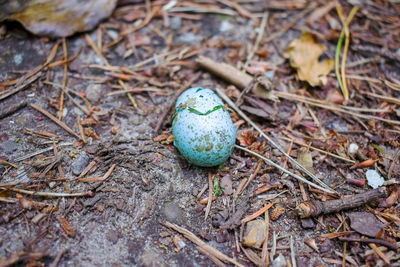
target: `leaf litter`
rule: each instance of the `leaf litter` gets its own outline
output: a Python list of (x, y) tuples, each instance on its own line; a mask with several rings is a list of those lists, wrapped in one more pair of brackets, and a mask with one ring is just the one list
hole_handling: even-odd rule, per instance
[[(113, 15), (93, 31), (81, 36), (55, 40), (27, 35), (21, 27), (7, 23), (0, 25), (0, 45), (6, 52), (0, 56), (0, 72), (0, 114), (1, 122), (0, 145), (0, 200), (1, 264), (42, 264), (50, 258), (55, 266), (79, 265), (167, 266), (226, 264), (241, 266), (279, 264), (283, 266), (340, 264), (344, 262), (369, 265), (396, 264), (399, 239), (399, 124), (397, 115), (399, 91), (398, 60), (395, 54), (398, 42), (399, 5), (393, 2), (364, 3), (347, 26), (345, 59), (342, 64), (349, 93), (347, 100), (340, 93), (340, 78), (331, 73), (331, 61), (342, 30), (341, 19), (333, 7), (347, 15), (355, 8), (347, 2), (334, 3), (297, 1), (250, 2), (246, 1), (139, 1), (120, 1)], [(209, 87), (218, 91), (238, 109), (229, 112), (238, 130), (237, 147), (227, 162), (215, 169), (202, 169), (188, 165), (173, 147), (170, 130), (171, 104), (182, 91), (191, 86)], [(257, 251), (245, 246), (244, 239), (249, 240), (246, 225), (259, 221), (265, 238)], [(384, 181), (380, 187), (371, 190), (365, 182), (366, 169), (374, 170)], [(34, 168), (23, 161), (40, 162), (44, 158), (55, 159)], [(88, 155), (84, 161), (79, 156), (83, 151)], [(74, 173), (71, 166), (84, 167)], [(315, 181), (321, 181), (320, 188), (315, 187)], [(299, 163), (305, 170), (294, 167)], [(282, 151), (293, 159), (283, 156)]]
[(313, 35), (307, 32), (303, 32), (299, 39), (293, 40), (285, 51), (285, 57), (289, 59), (291, 66), (296, 69), (300, 80), (308, 82), (312, 86), (325, 85), (327, 82), (327, 76), (333, 68), (334, 64), (334, 60), (329, 58), (321, 61), (319, 61), (320, 56), (328, 49), (324, 45), (315, 43)]

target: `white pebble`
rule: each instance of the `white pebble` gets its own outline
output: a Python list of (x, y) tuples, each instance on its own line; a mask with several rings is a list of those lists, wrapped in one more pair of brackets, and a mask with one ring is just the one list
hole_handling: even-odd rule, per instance
[(358, 146), (356, 143), (351, 143), (348, 148), (348, 152), (350, 155), (354, 155), (358, 150), (359, 147)]
[(366, 173), (366, 178), (368, 182), (368, 185), (375, 189), (383, 185), (384, 181), (383, 177), (376, 171), (374, 170), (367, 170)]

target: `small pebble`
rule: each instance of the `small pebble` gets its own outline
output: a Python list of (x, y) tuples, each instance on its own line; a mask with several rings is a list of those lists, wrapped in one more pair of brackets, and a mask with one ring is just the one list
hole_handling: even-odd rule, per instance
[(102, 86), (101, 84), (96, 84), (92, 83), (94, 84), (89, 84), (87, 88), (86, 89), (86, 96), (90, 102), (96, 103), (96, 102), (100, 100), (101, 96)]
[(383, 185), (384, 181), (383, 177), (376, 171), (371, 169), (366, 171), (366, 178), (368, 182), (368, 185), (375, 189)]
[(351, 143), (348, 148), (348, 153), (351, 155), (353, 155), (358, 151), (359, 147), (356, 143)]
[(315, 224), (311, 218), (307, 218), (305, 219), (301, 219), (301, 224), (304, 229), (311, 229), (315, 227)]
[(274, 267), (286, 267), (287, 265), (286, 266), (286, 261), (283, 255), (281, 254), (279, 254), (272, 262), (271, 266)]
[(86, 167), (89, 163), (90, 160), (86, 152), (82, 151), (77, 157), (75, 157), (71, 165), (71, 170), (74, 175), (79, 175)]
[(182, 24), (182, 18), (177, 16), (175, 16), (170, 19), (170, 28), (173, 30), (177, 30), (181, 28)]
[(246, 246), (256, 248), (256, 249), (260, 248), (264, 241), (266, 237), (266, 225), (265, 221), (261, 220), (254, 220), (247, 223), (245, 232), (243, 240), (243, 244)]

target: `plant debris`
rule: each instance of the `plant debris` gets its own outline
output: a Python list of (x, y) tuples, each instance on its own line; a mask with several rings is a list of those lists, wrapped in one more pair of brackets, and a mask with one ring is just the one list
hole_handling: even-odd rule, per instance
[[(9, 9), (10, 5), (18, 8), (16, 1), (2, 2), (0, 11), (0, 149), (0, 265), (55, 266), (261, 266), (395, 266), (399, 260), (400, 224), (400, 141), (400, 81), (398, 51), (400, 44), (400, 4), (395, 1), (287, 1), (198, 0), (178, 1), (155, 0), (88, 1), (84, 3), (54, 1), (58, 8), (48, 17), (45, 7), (25, 18), (31, 22), (22, 25), (10, 19), (32, 11), (32, 5), (39, 1), (31, 0), (18, 5), (30, 7), (24, 10)], [(204, 168), (189, 164), (174, 146), (171, 127), (176, 98), (189, 87), (211, 88), (224, 102), (217, 107), (228, 113), (237, 131), (232, 154), (219, 166)], [(53, 23), (54, 14), (62, 20), (72, 10), (76, 19), (58, 25)], [(33, 22), (40, 37), (24, 29)], [(101, 10), (90, 3), (111, 4)], [(89, 14), (90, 23), (82, 19), (82, 13)]]
[(334, 59), (326, 59), (322, 61), (319, 61), (319, 58), (326, 49), (324, 45), (315, 43), (314, 38), (311, 33), (303, 32), (300, 38), (295, 40), (290, 43), (288, 47), (285, 51), (285, 57), (290, 59), (290, 63), (292, 67), (296, 69), (300, 80), (306, 81), (312, 86), (325, 85), (327, 82), (327, 76), (333, 68), (334, 64)]

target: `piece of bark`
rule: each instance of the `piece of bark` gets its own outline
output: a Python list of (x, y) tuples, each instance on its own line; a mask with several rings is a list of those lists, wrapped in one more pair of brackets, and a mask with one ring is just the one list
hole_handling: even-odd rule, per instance
[(249, 75), (243, 72), (228, 64), (224, 63), (219, 63), (207, 57), (201, 56), (196, 60), (199, 65), (204, 68), (225, 80), (234, 85), (240, 89), (244, 89), (251, 82), (253, 78)]
[[(253, 78), (252, 76), (245, 73), (228, 64), (224, 63), (220, 63), (215, 61), (210, 58), (203, 56), (201, 56), (196, 59), (197, 64), (208, 71), (218, 76), (229, 83), (233, 84), (238, 88), (242, 90), (244, 89), (252, 82)], [(257, 78), (257, 82), (252, 89), (252, 91), (256, 96), (264, 99), (268, 99), (276, 101), (277, 99), (270, 90), (269, 86), (266, 81), (262, 81), (261, 77)]]
[(352, 208), (358, 207), (365, 204), (375, 200), (386, 196), (386, 187), (379, 187), (381, 188), (374, 189), (367, 192), (354, 195), (350, 197), (335, 200), (331, 200), (324, 202), (314, 200), (300, 203), (296, 208), (296, 212), (301, 218), (316, 217), (321, 214), (326, 214)]
[(350, 212), (346, 214), (349, 217), (350, 221), (350, 227), (354, 230), (363, 235), (371, 237), (375, 237), (381, 232), (384, 227), (384, 226), (372, 213), (366, 212)]

